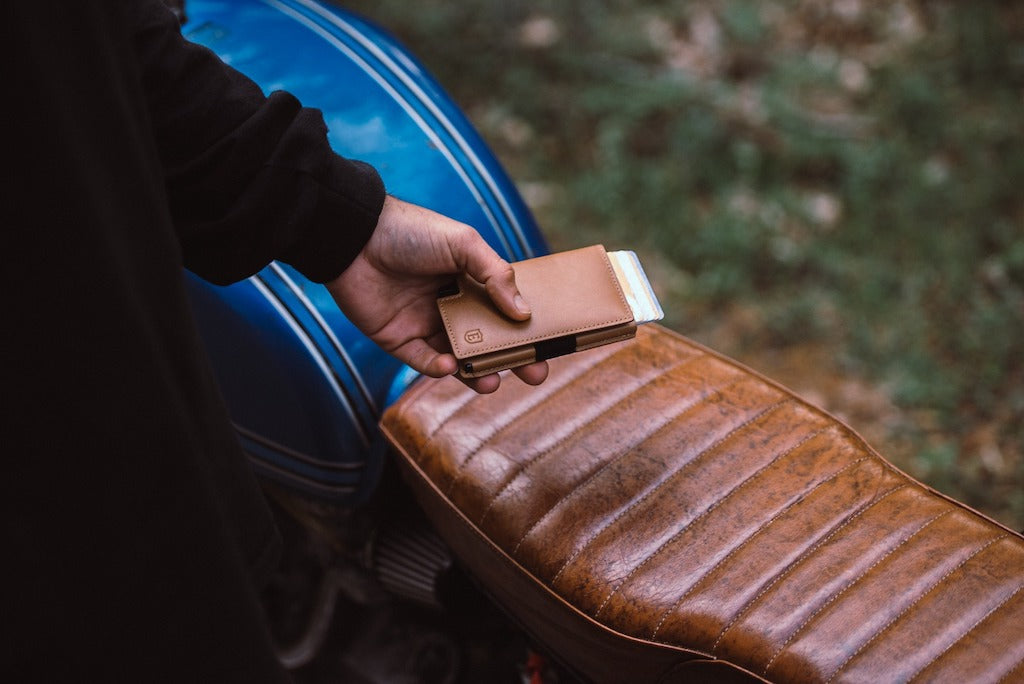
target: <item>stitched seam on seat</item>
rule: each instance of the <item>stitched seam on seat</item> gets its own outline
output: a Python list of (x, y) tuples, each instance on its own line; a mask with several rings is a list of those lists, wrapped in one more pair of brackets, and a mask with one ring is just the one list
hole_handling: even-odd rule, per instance
[(949, 577), (967, 563), (993, 544), (1007, 536), (1006, 533), (990, 540), (968, 556), (931, 585), (920, 593), (918, 597), (904, 608), (899, 614), (895, 616), (866, 641), (839, 666), (827, 679), (825, 684), (830, 684), (851, 661), (903, 617), (926, 596), (933, 591)]
[(766, 676), (768, 671), (787, 646), (820, 614), (829, 606), (838, 600), (844, 593), (861, 580), (876, 567), (905, 545), (938, 519), (952, 512), (952, 509), (947, 509), (930, 518), (914, 531), (880, 557), (859, 575), (834, 594), (808, 617), (797, 628), (774, 653), (761, 673)]
[[(969, 627), (963, 634), (958, 637), (939, 653), (908, 678), (908, 682), (917, 678), (926, 670), (938, 661), (969, 635), (975, 631), (984, 622), (1009, 603), (1024, 587), (1018, 586), (1012, 592)], [(1008, 536), (1004, 534), (992, 543)], [(1018, 667), (1016, 666), (1010, 670), (1008, 674)]]
[[(416, 404), (416, 399), (429, 393), (431, 389), (422, 383), (415, 386), (408, 392), (404, 395), (405, 401), (397, 403), (393, 409), (395, 412), (395, 418), (394, 422), (399, 425), (407, 425), (409, 421), (407, 417)], [(444, 419), (442, 425), (463, 406), (472, 398), (467, 396), (465, 401), (461, 402), (453, 411), (449, 416)], [(440, 427), (440, 426), (425, 437), (425, 442), (429, 442), (432, 437)]]
[(563, 385), (551, 393), (539, 403), (524, 402), (523, 411), (507, 418), (506, 422), (495, 427), (488, 436), (483, 439), (467, 456), (457, 467), (455, 475), (445, 493), (450, 498), (456, 486), (461, 479), (465, 469), (475, 456), (481, 450), (492, 440), (531, 411), (542, 405), (544, 401), (549, 401), (555, 396), (565, 391), (586, 377), (587, 372), (604, 362), (630, 349), (627, 347), (599, 360), (594, 364), (581, 368), (580, 372)]
[[(551, 383), (550, 395), (556, 394), (570, 385), (592, 369), (609, 360), (625, 350), (621, 349), (610, 354), (600, 357), (585, 365), (572, 369), (578, 374), (569, 376), (561, 386), (556, 379), (550, 381), (534, 392), (541, 392)], [(428, 441), (436, 435), (449, 421), (457, 416), (462, 408), (473, 400), (480, 397), (478, 393), (466, 387), (465, 400), (428, 436)], [(532, 405), (527, 404), (522, 413), (512, 418), (513, 422), (531, 409)]]
[(505, 490), (509, 488), (518, 477), (578, 434), (584, 429), (592, 425), (631, 397), (643, 391), (660, 378), (667, 377), (675, 371), (686, 366), (693, 361), (700, 358), (707, 358), (702, 356), (693, 356), (681, 361), (677, 361), (663, 371), (661, 375), (647, 382), (642, 383), (625, 395), (611, 403), (588, 421), (578, 426), (551, 445), (533, 456), (512, 473), (501, 487), (493, 494), (487, 507), (477, 522), (481, 526), (494, 505)]
[(1020, 670), (1024, 670), (1023, 665), (1024, 667), (1024, 659), (1015, 665), (1002, 677), (1000, 679), (996, 684), (1001, 684), (1004, 682), (1010, 681), (1010, 677)]
[[(602, 363), (623, 351), (621, 349), (613, 353), (603, 356), (586, 365), (576, 368), (577, 374), (568, 378), (563, 385), (559, 385), (556, 379), (553, 384), (552, 395), (560, 391), (583, 375)], [(446, 426), (449, 421), (457, 416), (462, 408), (480, 395), (467, 387), (465, 393), (466, 400), (460, 403), (442, 422), (428, 437), (428, 441), (432, 438)], [(523, 413), (528, 412), (531, 407), (528, 404)], [(520, 416), (516, 416), (513, 421)]]
[[(468, 404), (478, 395), (469, 388), (464, 388), (464, 393), (462, 399), (453, 409), (450, 414), (443, 419), (438, 426), (427, 435), (426, 442), (431, 441), (435, 435), (441, 431), (447, 424), (451, 420)], [(404, 409), (415, 405), (415, 402), (410, 401)]]
[(699, 397), (691, 404), (682, 406), (680, 411), (671, 417), (662, 425), (658, 427), (641, 440), (630, 445), (623, 451), (614, 456), (590, 476), (583, 480), (557, 501), (534, 522), (530, 526), (516, 544), (511, 553), (513, 557), (527, 537), (562, 504), (577, 496), (592, 482), (616, 463), (633, 453), (636, 448), (655, 437), (689, 412), (706, 403), (713, 397), (719, 395), (743, 381), (743, 377), (739, 377), (724, 386), (717, 389), (705, 396)]
[[(877, 498), (865, 504), (858, 510), (837, 525), (825, 536), (819, 539), (813, 546), (808, 549), (782, 572), (777, 575), (755, 596), (746, 603), (719, 635), (712, 647), (712, 653), (714, 653), (727, 632), (745, 615), (760, 598), (779, 582), (787, 577), (812, 556), (820, 548), (826, 544), (844, 529), (872, 508), (894, 493), (910, 486), (910, 483), (903, 483), (887, 491)], [(862, 458), (858, 462), (866, 459)]]
[[(827, 478), (818, 483), (777, 512), (772, 518), (766, 521), (731, 550), (711, 568), (697, 579), (677, 600), (674, 605), (663, 613), (651, 636), (652, 641), (656, 639), (657, 634), (667, 619), (697, 587), (699, 583), (750, 542), (760, 533), (793, 507), (805, 499), (809, 495), (825, 484), (832, 481), (843, 473), (869, 458), (865, 456), (841, 468)], [(741, 487), (758, 475), (782, 456), (778, 456), (754, 475), (708, 509), (701, 517), (709, 513)], [(790, 454), (809, 440), (805, 440), (788, 451), (786, 455)], [(813, 436), (823, 433), (828, 429), (824, 428), (816, 432)], [(698, 521), (695, 519), (688, 527)]]
[(696, 454), (687, 462), (678, 466), (672, 473), (639, 499), (634, 501), (611, 520), (594, 533), (581, 548), (576, 551), (561, 567), (552, 579), (551, 583), (552, 587), (564, 570), (599, 536), (614, 525), (625, 516), (656, 493), (703, 457), (731, 438), (741, 430), (773, 411), (778, 409), (787, 399), (766, 408), (735, 427), (722, 437), (706, 447)]

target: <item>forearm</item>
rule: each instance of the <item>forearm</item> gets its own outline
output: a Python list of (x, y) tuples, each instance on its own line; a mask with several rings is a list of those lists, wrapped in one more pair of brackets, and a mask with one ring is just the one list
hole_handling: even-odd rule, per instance
[(292, 95), (277, 92), (266, 98), (257, 85), (204, 48), (183, 40), (171, 14), (156, 2), (140, 4), (135, 43), (158, 152), (165, 170), (168, 202), (176, 224), (186, 267), (215, 282), (230, 282), (250, 275), (274, 258), (290, 262), (311, 279), (323, 282), (336, 276), (353, 260), (374, 230), (384, 199), (383, 185), (377, 173), (367, 165), (341, 158), (330, 150), (321, 112), (302, 107)]

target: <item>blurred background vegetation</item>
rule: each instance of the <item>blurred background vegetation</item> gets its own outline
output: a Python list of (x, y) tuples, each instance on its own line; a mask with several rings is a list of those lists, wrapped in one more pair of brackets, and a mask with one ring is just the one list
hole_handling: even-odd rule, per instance
[(1024, 521), (1024, 2), (876, 0), (642, 2), (638, 0), (420, 0), (353, 0), (343, 3), (386, 27), (419, 56), (471, 118), (511, 173), (556, 250), (591, 244), (638, 250), (663, 301), (668, 325), (773, 377), (846, 420), (885, 456), (913, 475), (1020, 531)]

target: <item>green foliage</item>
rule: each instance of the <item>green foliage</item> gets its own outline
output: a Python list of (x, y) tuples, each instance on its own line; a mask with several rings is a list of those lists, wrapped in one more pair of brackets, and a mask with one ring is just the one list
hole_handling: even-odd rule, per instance
[[(1024, 212), (1024, 12), (1008, 2), (765, 2), (726, 0), (671, 4), (622, 0), (550, 0), (527, 5), (486, 0), (408, 4), (397, 0), (346, 3), (376, 19), (408, 43), (470, 114), (518, 181), (545, 188), (550, 199), (535, 208), (556, 247), (599, 242), (663, 256), (685, 284), (665, 306), (702, 315), (681, 327), (697, 337), (734, 306), (757, 309), (762, 326), (726, 351), (741, 356), (753, 347), (815, 342), (834, 349), (839, 371), (864, 375), (888, 387), (900, 410), (937, 416), (935, 425), (911, 439), (919, 472), (1021, 528), (1024, 523)], [(973, 468), (971, 445), (993, 428), (1004, 467)]]

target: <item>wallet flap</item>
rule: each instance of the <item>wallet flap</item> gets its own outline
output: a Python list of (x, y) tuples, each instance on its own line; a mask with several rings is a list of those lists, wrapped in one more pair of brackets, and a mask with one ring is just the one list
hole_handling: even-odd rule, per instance
[(501, 314), (489, 299), (483, 285), (463, 275), (459, 280), (459, 293), (439, 298), (438, 305), (455, 356), (460, 360), (484, 354), (631, 322), (633, 314), (623, 294), (603, 246), (594, 246), (558, 253), (514, 263), (516, 283), (532, 310), (531, 319), (522, 322), (514, 321)]

